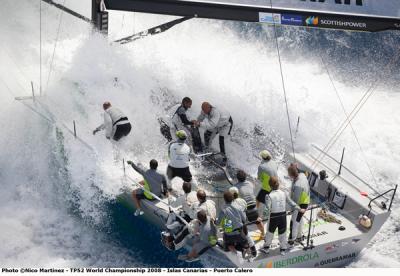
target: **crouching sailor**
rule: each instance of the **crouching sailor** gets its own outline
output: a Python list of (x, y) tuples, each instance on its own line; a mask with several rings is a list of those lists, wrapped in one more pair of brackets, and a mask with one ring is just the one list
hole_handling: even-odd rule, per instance
[(102, 124), (93, 131), (94, 136), (98, 131), (105, 130), (105, 135), (107, 139), (113, 138), (113, 140), (117, 141), (121, 139), (122, 137), (126, 136), (130, 133), (131, 129), (131, 125), (128, 119), (118, 108), (112, 107), (110, 102), (106, 102), (103, 104), (104, 114), (104, 123)]
[(141, 188), (133, 190), (132, 195), (134, 201), (136, 206), (135, 216), (143, 215), (143, 211), (141, 209), (141, 205), (140, 201), (144, 199), (152, 200), (156, 199), (149, 193), (151, 193), (159, 197), (164, 196), (168, 197), (167, 182), (165, 176), (157, 172), (158, 162), (153, 159), (150, 162), (150, 169), (145, 171), (144, 169), (136, 165), (131, 161), (126, 162), (133, 167), (136, 171), (142, 175), (144, 179), (139, 182), (143, 187), (144, 189)]
[(232, 118), (229, 112), (216, 107), (207, 102), (203, 102), (201, 108), (202, 110), (196, 121), (195, 120), (194, 125), (205, 128), (204, 139), (205, 146), (206, 148), (210, 147), (213, 140), (218, 133), (219, 135), (219, 141), (220, 151), (224, 156), (224, 161), (226, 162), (225, 140), (231, 133), (233, 122)]
[(190, 262), (198, 260), (198, 257), (205, 253), (209, 249), (217, 244), (217, 230), (212, 219), (207, 216), (207, 212), (202, 209), (197, 212), (197, 219), (199, 226), (199, 230), (195, 234), (195, 240), (191, 250), (188, 255), (181, 255), (177, 258), (184, 261)]
[(191, 183), (185, 181), (182, 186), (184, 194), (176, 199), (170, 206), (175, 209), (169, 215), (167, 220), (166, 227), (173, 238), (169, 245), (169, 249), (177, 250), (181, 248), (185, 244), (188, 239), (192, 238), (193, 234), (198, 230), (198, 221), (194, 218), (196, 218), (196, 214), (195, 209), (199, 203), (196, 196), (196, 191), (192, 191)]
[[(297, 164), (291, 164), (288, 168), (288, 175), (292, 180), (292, 184), (290, 196), (292, 201), (299, 205), (303, 209), (307, 209), (310, 202), (310, 194), (309, 183), (305, 174), (304, 173), (300, 173), (296, 165)], [(302, 229), (304, 220), (302, 219), (304, 212), (295, 211), (292, 215), (290, 225), (289, 244), (293, 246), (295, 239), (302, 239)]]
[(270, 193), (266, 196), (265, 203), (265, 216), (269, 218), (269, 224), (267, 233), (265, 238), (265, 242), (261, 251), (268, 255), (275, 231), (278, 227), (278, 235), (280, 246), (280, 251), (283, 256), (287, 248), (287, 240), (286, 233), (287, 227), (286, 206), (287, 203), (291, 208), (294, 208), (300, 212), (304, 213), (305, 210), (300, 208), (295, 202), (293, 202), (285, 192), (279, 189), (279, 182), (277, 177), (272, 176), (269, 181), (269, 185), (272, 189)]

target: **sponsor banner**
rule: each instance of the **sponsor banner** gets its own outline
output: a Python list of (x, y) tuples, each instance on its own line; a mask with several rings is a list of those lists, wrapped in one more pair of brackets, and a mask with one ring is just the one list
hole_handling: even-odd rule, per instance
[(332, 264), (336, 262), (346, 261), (347, 262), (356, 257), (356, 253), (354, 252), (352, 253), (335, 257), (330, 258), (330, 259), (321, 260), (321, 261), (314, 264), (314, 267), (318, 267)]
[(271, 13), (259, 12), (259, 22), (265, 23), (276, 24), (281, 24), (281, 14), (273, 13)]
[(318, 260), (319, 256), (317, 252), (309, 252), (300, 255), (281, 260), (274, 261), (270, 261), (266, 263), (262, 263), (257, 267), (260, 268), (282, 268), (289, 267), (293, 265), (299, 264), (313, 260)]
[(303, 24), (303, 16), (299, 15), (287, 14), (282, 14), (281, 17), (281, 23), (287, 25), (293, 25), (302, 26)]
[(309, 16), (304, 18), (304, 25), (306, 26), (317, 27), (329, 28), (342, 29), (348, 29), (365, 31), (369, 29), (368, 23), (369, 24), (368, 20), (358, 19), (351, 19), (330, 17), (320, 16)]

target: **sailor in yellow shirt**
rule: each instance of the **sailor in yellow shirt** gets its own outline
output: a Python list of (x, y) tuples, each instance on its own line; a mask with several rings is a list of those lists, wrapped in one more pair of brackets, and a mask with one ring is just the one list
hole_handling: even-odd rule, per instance
[(262, 160), (261, 163), (258, 168), (258, 173), (257, 175), (259, 180), (261, 184), (261, 188), (257, 195), (256, 200), (256, 205), (259, 210), (260, 203), (261, 203), (265, 204), (265, 200), (266, 196), (267, 195), (271, 192), (271, 188), (269, 182), (270, 178), (274, 176), (275, 178), (277, 175), (278, 166), (276, 162), (272, 160), (272, 156), (270, 152), (267, 150), (262, 150), (259, 155)]
[[(302, 210), (307, 209), (310, 202), (310, 192), (309, 183), (305, 174), (299, 172), (296, 164), (291, 164), (288, 168), (288, 174), (292, 181), (292, 185), (290, 195), (291, 200), (295, 202)], [(302, 237), (302, 231), (303, 221), (302, 217), (305, 214), (296, 210), (292, 214), (290, 226), (289, 245), (293, 245), (295, 240)]]

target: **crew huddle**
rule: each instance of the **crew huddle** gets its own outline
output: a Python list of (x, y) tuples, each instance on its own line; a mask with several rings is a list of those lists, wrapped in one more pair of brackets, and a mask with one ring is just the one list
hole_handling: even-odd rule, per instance
[[(184, 193), (170, 205), (180, 211), (179, 215), (186, 226), (176, 231), (175, 238), (172, 242), (172, 248), (180, 249), (188, 238), (196, 237), (191, 251), (183, 259), (190, 261), (196, 260), (198, 256), (218, 243), (216, 227), (221, 229), (223, 241), (222, 247), (227, 251), (237, 254), (237, 250), (244, 251), (250, 250), (252, 256), (256, 258), (257, 252), (254, 242), (247, 228), (249, 224), (256, 224), (260, 232), (260, 237), (265, 239), (261, 252), (268, 254), (275, 232), (277, 228), (281, 254), (285, 254), (286, 250), (298, 239), (302, 237), (302, 217), (307, 208), (310, 201), (310, 193), (306, 176), (298, 170), (295, 164), (291, 164), (288, 168), (288, 174), (292, 181), (290, 196), (281, 190), (279, 180), (277, 176), (277, 167), (268, 173), (264, 170), (266, 161), (271, 163), (272, 159), (270, 152), (262, 151), (260, 155), (263, 159), (259, 167), (258, 179), (260, 183), (260, 190), (257, 195), (257, 204), (254, 185), (246, 180), (247, 174), (242, 170), (237, 170), (237, 182), (223, 194), (225, 204), (217, 214), (214, 201), (208, 200), (205, 191), (201, 189), (193, 190), (190, 182), (183, 182), (182, 189)], [(144, 187), (159, 197), (168, 196), (168, 190), (165, 179), (155, 172), (154, 159), (150, 163), (150, 169), (146, 171), (139, 169), (133, 164), (129, 162), (137, 171), (142, 173), (144, 178), (143, 183)], [(143, 214), (140, 208), (140, 200), (144, 199), (151, 200), (155, 199), (133, 190), (133, 195), (137, 208), (135, 215)], [(287, 237), (287, 210), (293, 211), (290, 224), (289, 241)], [(177, 226), (184, 226), (173, 218), (171, 224), (167, 224), (167, 229), (173, 229)], [(264, 178), (268, 178), (268, 192), (265, 188)], [(265, 194), (264, 201), (260, 197), (260, 193)], [(266, 221), (266, 226), (262, 223)]]
[[(154, 200), (169, 196), (173, 191), (170, 183), (173, 178), (177, 177), (181, 178), (183, 182), (182, 186), (183, 194), (173, 202), (167, 201), (173, 211), (168, 219), (166, 227), (174, 238), (168, 242), (168, 248), (179, 249), (190, 238), (194, 238), (192, 249), (187, 255), (182, 256), (182, 260), (193, 261), (210, 248), (218, 244), (218, 228), (222, 233), (222, 247), (227, 251), (237, 254), (237, 250), (244, 252), (250, 252), (253, 257), (258, 256), (255, 244), (248, 230), (248, 225), (255, 223), (264, 242), (261, 252), (268, 254), (276, 230), (278, 230), (278, 236), (281, 254), (285, 254), (289, 246), (293, 245), (296, 240), (302, 237), (303, 216), (310, 202), (310, 192), (307, 178), (304, 173), (300, 172), (295, 164), (291, 164), (288, 168), (288, 175), (292, 182), (290, 195), (286, 194), (280, 187), (280, 182), (278, 178), (278, 165), (272, 158), (271, 152), (264, 150), (260, 152), (261, 162), (258, 167), (257, 176), (259, 187), (248, 181), (246, 172), (240, 169), (236, 173), (237, 182), (222, 194), (225, 204), (217, 213), (215, 203), (207, 198), (206, 192), (193, 185), (189, 164), (195, 144), (199, 145), (194, 136), (200, 135), (192, 130), (199, 127), (204, 128), (204, 145), (206, 149), (210, 147), (213, 138), (219, 133), (219, 148), (226, 163), (225, 138), (231, 133), (233, 121), (229, 113), (206, 102), (201, 105), (201, 113), (196, 120), (190, 120), (185, 112), (192, 106), (191, 98), (185, 97), (180, 105), (173, 107), (170, 124), (171, 136), (176, 139), (168, 145), (168, 151), (169, 161), (167, 169), (167, 178), (157, 171), (158, 163), (155, 159), (150, 161), (150, 168), (147, 170), (128, 161), (131, 166), (143, 176), (142, 189), (133, 190), (132, 194), (136, 207), (135, 216), (142, 215), (141, 200)], [(117, 108), (112, 108), (110, 102), (103, 105), (105, 112), (105, 122), (92, 133), (106, 128), (106, 137), (116, 140), (129, 134), (130, 126), (128, 119)], [(289, 230), (289, 240), (287, 236), (287, 210), (292, 211)]]

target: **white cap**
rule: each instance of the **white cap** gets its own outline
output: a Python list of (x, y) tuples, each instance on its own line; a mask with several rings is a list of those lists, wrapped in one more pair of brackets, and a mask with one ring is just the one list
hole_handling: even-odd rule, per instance
[(267, 150), (262, 150), (259, 154), (260, 158), (265, 159), (269, 158), (268, 157), (272, 158), (272, 157), (271, 153)]
[(230, 187), (229, 190), (232, 194), (239, 194), (239, 192), (238, 188), (234, 187)]

